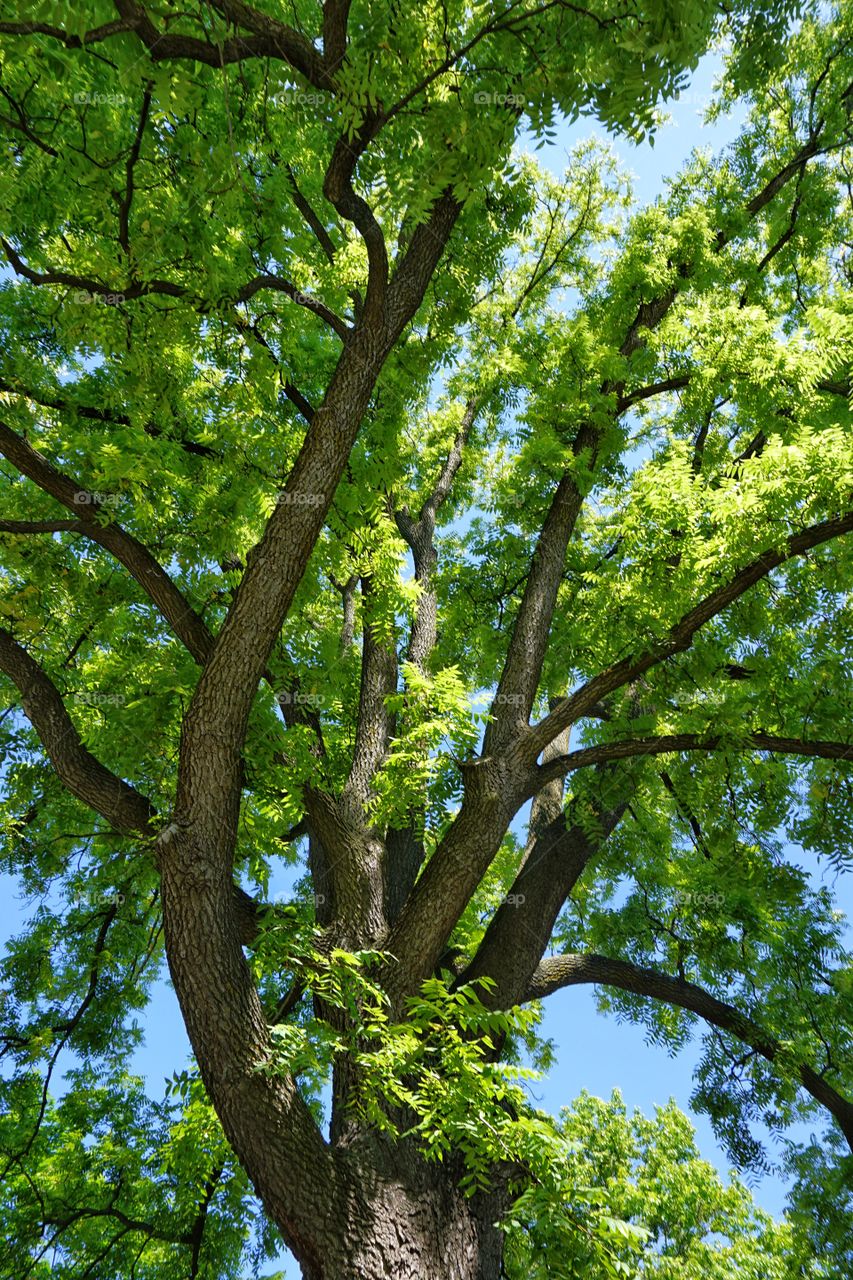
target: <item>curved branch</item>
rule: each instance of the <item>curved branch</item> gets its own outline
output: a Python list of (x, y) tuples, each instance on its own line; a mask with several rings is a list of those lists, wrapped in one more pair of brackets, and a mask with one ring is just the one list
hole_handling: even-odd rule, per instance
[[(610, 986), (671, 1004), (689, 1011), (740, 1039), (772, 1064), (780, 1055), (781, 1045), (757, 1023), (734, 1007), (721, 1001), (699, 986), (653, 969), (637, 966), (626, 961), (595, 954), (574, 953), (545, 959), (539, 965), (527, 991), (526, 1000), (542, 999), (564, 986), (593, 983)], [(853, 1151), (853, 1104), (829, 1085), (825, 1079), (804, 1062), (797, 1065), (797, 1075), (804, 1088), (834, 1116)]]
[(584, 767), (636, 756), (666, 754), (684, 751), (704, 751), (750, 749), (770, 752), (840, 760), (853, 760), (853, 743), (789, 738), (757, 732), (736, 738), (726, 738), (719, 735), (677, 734), (600, 744), (555, 757), (539, 767), (536, 774), (536, 787)]
[[(132, 426), (131, 420), (127, 414), (95, 406), (77, 403), (72, 400), (50, 395), (44, 392), (10, 383), (0, 377), (0, 391), (20, 396), (44, 408), (75, 414), (81, 418), (105, 424)], [(208, 446), (170, 436), (152, 423), (146, 423), (143, 429), (145, 433), (153, 438), (163, 437), (177, 444), (186, 452), (199, 456), (214, 459), (222, 456)]]
[(533, 758), (563, 729), (580, 718), (606, 695), (624, 686), (670, 657), (689, 648), (696, 633), (705, 623), (720, 613), (773, 570), (794, 557), (853, 530), (853, 511), (817, 524), (786, 538), (782, 549), (767, 549), (724, 585), (708, 595), (669, 629), (668, 637), (641, 653), (629, 656), (611, 665), (559, 704), (557, 708), (530, 730), (525, 743), (526, 749)]
[[(71, 794), (103, 817), (115, 831), (151, 837), (156, 834), (157, 813), (150, 801), (133, 787), (105, 767), (83, 744), (58, 690), (51, 679), (7, 630), (0, 628), (0, 671), (12, 680), (19, 690), (24, 711), (36, 731), (59, 779)], [(250, 946), (257, 935), (258, 927), (264, 908), (235, 882), (232, 886), (232, 904), (238, 935), (243, 946)]]
[(12, 21), (0, 22), (0, 34), (24, 36), (42, 35), (57, 40), (69, 49), (83, 48), (121, 34), (133, 31), (135, 27), (131, 21), (119, 19), (91, 29), (82, 35), (73, 34), (47, 23), (31, 21)]
[(0, 237), (0, 245), (16, 273), (34, 285), (62, 285), (82, 291), (90, 295), (104, 298), (113, 305), (153, 294), (159, 294), (179, 298), (187, 297), (187, 291), (185, 287), (174, 282), (156, 279), (145, 281), (135, 281), (119, 286), (108, 284), (64, 270), (51, 270), (39, 272), (30, 267), (5, 237)]
[[(156, 294), (188, 300), (201, 311), (207, 310), (210, 304), (203, 298), (193, 296), (185, 286), (173, 281), (154, 279), (144, 281), (134, 280), (121, 284), (110, 284), (63, 270), (36, 271), (28, 265), (14, 247), (4, 238), (0, 236), (0, 244), (16, 273), (36, 286), (61, 285), (76, 289), (94, 297), (102, 297), (108, 305), (120, 305), (125, 302)], [(272, 273), (264, 273), (256, 276), (240, 288), (231, 300), (236, 303), (247, 302), (262, 290), (272, 290), (283, 294), (300, 306), (319, 316), (345, 343), (352, 330), (336, 313), (319, 300), (299, 290), (290, 280)], [(127, 217), (130, 207), (123, 204), (121, 210), (120, 242), (126, 253), (129, 249)]]
[(82, 520), (28, 521), (0, 520), (0, 533), (4, 533), (18, 535), (44, 533), (71, 532), (82, 534), (87, 534), (87, 527)]
[(321, 318), (346, 343), (352, 331), (345, 321), (318, 299), (301, 291), (290, 281), (275, 274), (260, 274), (242, 286), (236, 297), (236, 302), (246, 302), (263, 290), (271, 290), (282, 293), (297, 304)]
[(74, 796), (99, 813), (118, 831), (153, 835), (154, 809), (148, 799), (101, 764), (83, 744), (56, 687), (47, 675), (7, 630), (0, 628), (0, 669), (19, 689), (25, 713), (33, 725), (61, 781)]
[(122, 563), (169, 624), (197, 662), (203, 665), (212, 650), (213, 639), (206, 626), (162, 567), (145, 546), (115, 523), (101, 524), (97, 518), (99, 504), (92, 493), (58, 470), (23, 438), (0, 421), (0, 452), (20, 471), (47, 493), (78, 516), (86, 535), (110, 552)]

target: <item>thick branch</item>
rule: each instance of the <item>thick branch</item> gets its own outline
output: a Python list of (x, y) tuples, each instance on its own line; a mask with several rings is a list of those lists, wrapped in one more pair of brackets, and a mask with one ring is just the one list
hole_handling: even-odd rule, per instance
[(555, 757), (538, 768), (537, 777), (539, 783), (551, 781), (583, 767), (636, 756), (666, 754), (684, 751), (753, 750), (839, 760), (853, 760), (853, 744), (834, 741), (812, 741), (783, 737), (758, 732), (725, 739), (719, 735), (677, 734), (600, 744)]
[[(132, 30), (146, 47), (153, 62), (175, 59), (198, 61), (217, 68), (254, 57), (261, 57), (285, 61), (319, 89), (329, 89), (331, 84), (321, 56), (308, 39), (289, 26), (244, 4), (222, 0), (211, 5), (231, 23), (253, 34), (232, 36), (215, 41), (182, 34), (167, 34), (156, 27), (143, 5), (134, 0), (115, 0), (115, 6), (124, 22), (120, 30)], [(62, 34), (66, 45), (74, 47), (73, 41), (78, 40), (83, 44), (91, 43), (92, 32), (79, 38)]]
[(204, 663), (212, 648), (212, 638), (206, 626), (147, 548), (115, 523), (101, 524), (96, 517), (100, 508), (92, 493), (55, 468), (24, 439), (0, 421), (0, 451), (18, 470), (36, 483), (40, 488), (77, 515), (86, 535), (116, 557), (156, 606), (197, 662)]
[[(524, 861), (509, 892), (490, 922), (476, 955), (461, 981), (488, 974), (497, 986), (487, 997), (495, 1007), (508, 1007), (521, 1001), (549, 943), (557, 918), (572, 890), (592, 858), (600, 851), (626, 811), (628, 802), (615, 787), (612, 807), (597, 806), (596, 822), (575, 823), (561, 810), (529, 843)], [(629, 779), (620, 779), (623, 791), (631, 789)]]
[[(697, 985), (652, 969), (636, 966), (628, 962), (600, 955), (571, 954), (547, 958), (541, 962), (526, 993), (526, 1000), (541, 999), (561, 988), (572, 985), (592, 983), (610, 986), (665, 1002), (689, 1011), (747, 1043), (768, 1061), (773, 1062), (780, 1056), (780, 1043), (757, 1023), (734, 1007), (721, 1001)], [(853, 1104), (835, 1090), (806, 1063), (797, 1065), (797, 1075), (804, 1088), (834, 1116), (853, 1151)]]
[(185, 815), (197, 815), (223, 857), (230, 857), (239, 801), (241, 754), (249, 712), (258, 683), (318, 537), (350, 453), (383, 362), (417, 308), (452, 229), (458, 206), (451, 216), (445, 203), (439, 200), (426, 224), (431, 233), (408, 252), (406, 274), (395, 277), (380, 322), (371, 321), (366, 309), (341, 356), (322, 405), (316, 411), (288, 481), (261, 540), (247, 557), (247, 569), (191, 703), (184, 727), (179, 804)]
[[(105, 767), (83, 744), (58, 690), (50, 678), (8, 631), (0, 628), (0, 669), (18, 688), (25, 713), (35, 729), (60, 780), (69, 792), (104, 818), (115, 831), (149, 837), (156, 834), (156, 811), (148, 799)], [(237, 931), (242, 945), (249, 946), (256, 936), (262, 908), (237, 884), (232, 884), (232, 902)]]
[(689, 648), (697, 631), (772, 571), (792, 558), (853, 530), (853, 511), (818, 524), (786, 538), (782, 549), (768, 549), (740, 571), (726, 584), (707, 596), (670, 628), (667, 638), (636, 655), (630, 655), (609, 667), (581, 687), (531, 730), (527, 739), (527, 750), (535, 757), (557, 733), (580, 718), (606, 695), (624, 686), (670, 657)]
[(370, 797), (372, 780), (384, 761), (394, 730), (394, 715), (386, 708), (386, 699), (397, 690), (397, 656), (395, 643), (375, 635), (371, 617), (376, 591), (371, 579), (365, 576), (362, 580), (363, 614), (362, 654), (359, 704), (352, 764), (344, 794), (363, 805)]
[[(574, 476), (567, 472), (560, 481), (537, 543), (510, 641), (502, 673), (490, 712), (492, 718), (485, 735), (483, 751), (487, 754), (498, 751), (527, 726), (537, 691), (568, 547), (583, 501), (583, 496)], [(572, 447), (575, 458), (588, 449), (593, 455), (599, 432), (585, 423), (576, 434)]]
[(132, 787), (103, 766), (83, 744), (56, 687), (47, 675), (8, 631), (0, 628), (0, 669), (19, 689), (25, 713), (33, 725), (62, 783), (78, 799), (100, 814), (118, 831), (151, 835), (155, 812), (149, 801)]

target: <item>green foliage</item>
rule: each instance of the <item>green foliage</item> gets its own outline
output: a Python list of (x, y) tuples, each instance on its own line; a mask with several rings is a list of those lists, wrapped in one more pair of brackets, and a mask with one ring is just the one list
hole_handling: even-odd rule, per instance
[[(362, 316), (370, 266), (364, 239), (333, 205), (325, 175), (340, 147), (355, 158), (353, 182), (398, 262), (444, 191), (464, 206), (417, 312), (380, 370), (362, 426), (249, 715), (234, 873), (264, 900), (282, 871), (300, 877), (290, 906), (270, 909), (248, 962), (272, 1030), (264, 1072), (293, 1078), (321, 1124), (334, 1070), (353, 1074), (351, 1122), (442, 1164), (475, 1196), (505, 1175), (516, 1199), (505, 1224), (510, 1277), (650, 1276), (662, 1280), (842, 1280), (851, 1274), (850, 1161), (835, 1130), (782, 1146), (789, 1125), (817, 1122), (818, 1105), (798, 1087), (803, 1062), (849, 1097), (853, 1088), (853, 966), (834, 897), (795, 862), (850, 872), (853, 831), (849, 762), (758, 751), (749, 734), (849, 742), (853, 723), (851, 537), (789, 560), (704, 625), (690, 645), (573, 727), (572, 750), (674, 734), (714, 735), (715, 750), (647, 756), (570, 776), (565, 818), (595, 838), (605, 808), (628, 799), (624, 817), (574, 887), (549, 941), (552, 951), (596, 952), (684, 979), (757, 1018), (780, 1046), (771, 1064), (719, 1029), (705, 1035), (693, 1098), (742, 1170), (781, 1166), (791, 1179), (790, 1213), (775, 1224), (699, 1159), (685, 1119), (670, 1106), (648, 1120), (586, 1095), (558, 1123), (530, 1107), (523, 1086), (552, 1060), (537, 1006), (495, 1011), (489, 981), (471, 985), (441, 967), (409, 1004), (391, 1010), (383, 982), (395, 959), (334, 921), (303, 837), (307, 793), (344, 794), (358, 732), (364, 635), (400, 661), (382, 703), (391, 736), (359, 816), (376, 843), (409, 835), (428, 862), (455, 819), (553, 494), (569, 480), (583, 500), (563, 568), (534, 714), (627, 654), (649, 648), (699, 601), (791, 535), (849, 509), (853, 482), (850, 130), (853, 26), (849, 9), (768, 0), (612, 0), (596, 6), (493, 2), (350, 6), (348, 53), (322, 90), (277, 57), (206, 63), (148, 56), (129, 31), (79, 49), (73, 38), (116, 19), (108, 0), (25, 5), (27, 20), (66, 30), (69, 40), (3, 34), (0, 207), (9, 265), (0, 278), (0, 417), (96, 504), (99, 530), (119, 526), (151, 551), (213, 635), (219, 631), (341, 358), (341, 330)], [(11, 1241), (4, 1276), (175, 1279), (189, 1274), (200, 1205), (207, 1205), (198, 1276), (227, 1280), (273, 1256), (275, 1234), (225, 1140), (194, 1068), (179, 1070), (157, 1103), (126, 1070), (166, 956), (152, 841), (118, 831), (63, 788), (4, 676), (0, 869), (23, 895), (27, 918), (2, 961), (2, 1215)], [(2, 531), (0, 620), (56, 685), (81, 744), (168, 816), (174, 808), (184, 718), (199, 671), (146, 592), (104, 544), (77, 529)], [(552, 143), (559, 123), (588, 115), (613, 135), (652, 139), (659, 111), (711, 46), (723, 60), (711, 121), (735, 106), (747, 114), (737, 140), (721, 154), (695, 153), (651, 205), (639, 208), (607, 140), (577, 143), (558, 177), (520, 146)], [(448, 963), (462, 970), (512, 889), (527, 845), (518, 823), (504, 838), (450, 935)], [(477, 405), (450, 492), (435, 513), (435, 574), (416, 582), (398, 516), (423, 512), (472, 404)], [(695, 1031), (692, 1014), (609, 987), (600, 1009), (644, 1026), (651, 1044), (675, 1053)], [(76, 516), (5, 460), (0, 471), (3, 524)], [(218, 44), (234, 34), (217, 6), (191, 1), (150, 11), (173, 34)], [(430, 588), (437, 599), (437, 644), (422, 664), (410, 660), (407, 637)], [(322, 47), (320, 5), (269, 0), (263, 7)], [(241, 291), (271, 275), (289, 288)]]

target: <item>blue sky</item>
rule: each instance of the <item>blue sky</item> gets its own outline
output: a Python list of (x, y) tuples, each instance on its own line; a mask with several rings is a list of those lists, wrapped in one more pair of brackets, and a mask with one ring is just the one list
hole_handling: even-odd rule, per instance
[[(543, 1032), (556, 1041), (558, 1065), (532, 1090), (535, 1103), (552, 1112), (567, 1104), (584, 1088), (606, 1098), (614, 1088), (620, 1088), (629, 1107), (636, 1106), (647, 1112), (672, 1097), (686, 1110), (699, 1049), (693, 1044), (671, 1059), (662, 1048), (646, 1045), (643, 1029), (598, 1015), (592, 988), (576, 988), (558, 993), (548, 1000)], [(660, 131), (653, 149), (647, 144), (636, 147), (619, 140), (613, 144), (624, 165), (633, 172), (636, 201), (650, 201), (663, 190), (663, 178), (676, 172), (695, 146), (709, 146), (717, 152), (736, 136), (739, 122), (735, 117), (704, 128), (700, 115), (708, 100), (718, 63), (706, 57), (680, 101), (668, 105), (673, 121)], [(146, 1042), (129, 1065), (145, 1077), (151, 1094), (160, 1096), (164, 1078), (185, 1066), (189, 1048), (174, 994), (166, 981), (162, 979), (144, 1016)], [(556, 142), (536, 154), (540, 160), (561, 174), (568, 149), (577, 141), (596, 131), (592, 122), (583, 120), (560, 130)], [(811, 857), (791, 849), (791, 860), (807, 869), (817, 884), (832, 883), (841, 907), (853, 916), (853, 885), (849, 876), (836, 881), (832, 871), (822, 871)], [(9, 936), (20, 928), (21, 908), (9, 878), (0, 879), (0, 935)], [(701, 1155), (723, 1170), (729, 1167), (708, 1123), (702, 1116), (694, 1118)], [(754, 1194), (760, 1205), (778, 1214), (784, 1202), (785, 1188), (780, 1180), (769, 1176), (754, 1185)], [(293, 873), (284, 868), (271, 885), (272, 892), (287, 892)], [(292, 1262), (287, 1267), (288, 1278), (298, 1276)]]

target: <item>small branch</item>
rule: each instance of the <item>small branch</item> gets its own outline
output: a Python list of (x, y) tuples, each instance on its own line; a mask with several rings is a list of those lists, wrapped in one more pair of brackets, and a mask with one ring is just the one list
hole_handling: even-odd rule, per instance
[(243, 286), (235, 297), (238, 303), (247, 301), (263, 290), (270, 290), (282, 293), (296, 303), (319, 317), (345, 342), (350, 338), (351, 328), (328, 307), (319, 300), (300, 291), (291, 281), (274, 274), (260, 274)]
[[(144, 281), (134, 280), (121, 284), (110, 284), (63, 270), (51, 269), (42, 273), (32, 269), (5, 238), (0, 237), (0, 244), (16, 273), (36, 286), (61, 285), (104, 299), (106, 304), (116, 306), (132, 300), (157, 294), (187, 300), (202, 313), (208, 311), (211, 304), (201, 297), (194, 297), (186, 287), (175, 282), (157, 279)], [(345, 343), (351, 334), (351, 328), (322, 302), (302, 292), (289, 280), (271, 273), (258, 275), (241, 287), (231, 300), (236, 303), (247, 302), (263, 289), (279, 292), (322, 319)], [(120, 239), (125, 252), (129, 251), (126, 220), (130, 205), (124, 201), (120, 209)], [(128, 192), (132, 198), (132, 185)]]
[(149, 116), (152, 92), (151, 87), (147, 85), (144, 91), (138, 124), (135, 136), (126, 165), (125, 191), (119, 207), (118, 216), (119, 227), (118, 241), (127, 256), (130, 252), (129, 233), (129, 218), (134, 194), (135, 168), (139, 158), (144, 134)]
[(397, 688), (397, 657), (395, 644), (376, 637), (372, 625), (372, 603), (377, 593), (370, 577), (363, 577), (362, 581), (363, 619), (361, 678), (355, 742), (351, 767), (344, 791), (365, 804), (371, 793), (372, 779), (381, 767), (387, 754), (394, 730), (394, 715), (387, 710), (386, 699), (395, 693)]
[[(20, 396), (44, 408), (76, 415), (84, 419), (108, 425), (114, 425), (132, 426), (129, 416), (124, 413), (84, 404), (8, 382), (0, 377), (0, 391)], [(165, 438), (176, 443), (186, 452), (206, 458), (221, 458), (219, 454), (208, 446), (170, 436), (152, 423), (147, 423), (142, 430), (152, 438)]]
[(329, 234), (321, 220), (299, 187), (291, 166), (287, 165), (286, 170), (293, 197), (294, 204), (313, 232), (330, 264), (334, 264), (336, 251), (335, 246)]
[(622, 413), (637, 403), (661, 394), (686, 387), (691, 380), (690, 375), (682, 375), (660, 381), (660, 382), (643, 387), (624, 394), (617, 399), (616, 413)]
[(188, 1242), (192, 1247), (191, 1263), (189, 1280), (196, 1280), (199, 1274), (200, 1254), (209, 1208), (224, 1171), (224, 1163), (220, 1162), (212, 1171), (210, 1177), (206, 1183), (196, 1219), (191, 1230), (188, 1234)]

